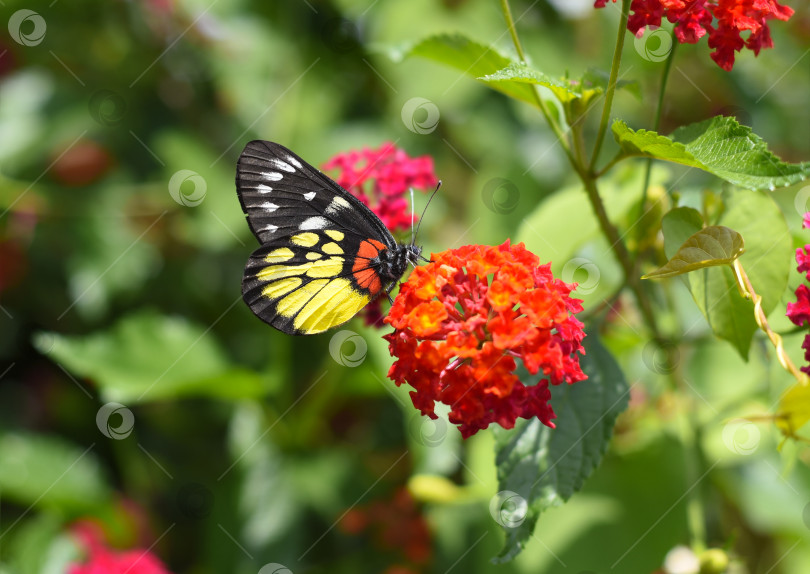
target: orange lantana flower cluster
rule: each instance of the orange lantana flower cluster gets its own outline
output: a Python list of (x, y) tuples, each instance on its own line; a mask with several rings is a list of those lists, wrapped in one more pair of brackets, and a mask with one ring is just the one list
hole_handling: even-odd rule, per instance
[[(569, 296), (574, 287), (554, 278), (548, 264), (540, 266), (538, 257), (527, 250), (522, 243), (512, 246), (508, 240), (501, 246), (468, 246), (432, 255), (432, 263), (416, 268), (401, 289), (385, 321), (396, 329), (386, 337), (391, 355), (397, 358), (388, 375), (397, 385), (408, 384), (416, 389), (410, 393), (414, 406), (431, 418), (437, 418), (434, 409), (436, 401), (450, 405), (449, 421), (458, 425), (465, 438), (494, 422), (507, 429), (513, 427), (517, 418), (538, 417), (546, 426), (554, 427), (548, 384), (574, 383), (586, 378), (579, 365), (579, 354), (584, 354), (581, 342), (584, 337), (583, 324), (572, 315), (582, 310), (581, 301)], [(530, 375), (543, 374), (535, 385), (524, 385), (515, 373), (519, 358)]]

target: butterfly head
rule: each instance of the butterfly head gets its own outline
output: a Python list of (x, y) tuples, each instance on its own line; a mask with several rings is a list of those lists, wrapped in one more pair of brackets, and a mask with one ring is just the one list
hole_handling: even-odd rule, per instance
[(392, 249), (386, 249), (380, 252), (375, 261), (372, 261), (372, 265), (386, 284), (392, 284), (399, 280), (406, 270), (409, 264), (414, 266), (418, 263), (422, 250), (421, 246), (410, 244), (399, 244)]

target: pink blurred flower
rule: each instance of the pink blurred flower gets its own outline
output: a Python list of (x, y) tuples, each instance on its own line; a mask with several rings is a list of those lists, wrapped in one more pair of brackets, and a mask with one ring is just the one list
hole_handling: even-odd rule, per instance
[(81, 564), (71, 564), (68, 570), (68, 574), (171, 574), (161, 561), (148, 550), (140, 549), (133, 549), (122, 551), (113, 550), (106, 545), (104, 533), (98, 524), (89, 520), (83, 520), (76, 523), (72, 529), (86, 553), (86, 560)]
[(336, 155), (321, 167), (325, 170), (338, 170), (336, 182), (354, 195), (375, 212), (390, 230), (396, 231), (410, 228), (412, 219), (406, 194), (410, 188), (426, 190), (436, 186), (438, 182), (433, 170), (433, 162), (431, 157), (423, 156), (412, 158), (392, 143), (386, 142), (377, 149), (364, 148), (359, 151), (354, 150)]

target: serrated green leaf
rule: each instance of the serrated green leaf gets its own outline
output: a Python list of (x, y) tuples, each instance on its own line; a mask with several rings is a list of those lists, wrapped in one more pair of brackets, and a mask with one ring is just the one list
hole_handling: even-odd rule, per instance
[[(523, 63), (512, 63), (507, 67), (487, 76), (477, 78), (497, 89), (509, 82), (540, 85), (549, 88), (560, 102), (566, 103), (572, 100), (581, 100), (581, 108), (587, 106), (593, 98), (602, 94), (608, 85), (609, 76), (595, 69), (589, 69), (579, 81), (566, 78), (553, 78)], [(639, 95), (637, 82), (620, 81), (616, 83), (618, 89), (627, 88)], [(531, 100), (525, 100), (530, 104), (537, 105), (533, 95)]]
[(56, 509), (61, 512), (78, 514), (90, 512), (95, 506), (109, 501), (110, 492), (95, 454), (93, 446), (79, 447), (60, 438), (18, 432), (0, 433), (0, 492), (3, 499), (12, 500), (25, 506), (32, 505), (42, 508)]
[[(551, 403), (557, 416), (555, 430), (545, 426), (537, 419), (521, 420), (510, 430), (494, 428), (496, 443), (496, 460), (500, 492), (510, 492), (510, 507), (496, 508), (499, 521), (506, 531), (506, 544), (494, 562), (505, 562), (514, 558), (531, 535), (542, 512), (551, 507), (561, 505), (575, 493), (598, 465), (607, 449), (616, 418), (627, 406), (629, 389), (623, 374), (609, 351), (604, 348), (594, 332), (590, 332), (584, 342), (587, 354), (579, 360), (588, 379), (572, 385), (551, 386)], [(513, 504), (521, 499), (527, 504)]]
[(231, 365), (213, 336), (202, 326), (194, 324), (181, 318), (164, 316), (150, 311), (142, 311), (121, 320), (109, 329), (84, 336), (65, 336), (53, 333), (41, 333), (35, 336), (34, 343), (39, 350), (78, 376), (91, 378), (98, 385), (105, 400), (128, 404), (145, 401), (191, 395), (202, 395), (230, 398), (261, 396), (264, 392), (264, 385), (255, 373)]
[(721, 226), (711, 226), (700, 230), (687, 239), (665, 265), (654, 271), (643, 276), (642, 279), (663, 278), (683, 274), (703, 268), (722, 265), (729, 265), (744, 252), (744, 244), (742, 236), (734, 230)]
[[(522, 86), (539, 85), (549, 88), (560, 101), (564, 103), (573, 99), (584, 98), (589, 99), (599, 94), (601, 90), (585, 90), (584, 94), (580, 83), (578, 89), (573, 89), (565, 83), (536, 70), (523, 63), (514, 63), (492, 74), (476, 78), (489, 85), (495, 89), (512, 96), (537, 107), (537, 100), (534, 92), (531, 88), (528, 92), (518, 88)], [(514, 87), (513, 93), (508, 89), (509, 85)]]
[(628, 155), (641, 155), (698, 168), (713, 174), (729, 182), (744, 188), (759, 190), (791, 185), (804, 180), (810, 173), (810, 162), (791, 164), (784, 162), (767, 149), (766, 143), (747, 126), (740, 125), (733, 117), (718, 116), (707, 120), (679, 128), (669, 137), (647, 130), (632, 131), (622, 120), (615, 121), (612, 127), (614, 138)]

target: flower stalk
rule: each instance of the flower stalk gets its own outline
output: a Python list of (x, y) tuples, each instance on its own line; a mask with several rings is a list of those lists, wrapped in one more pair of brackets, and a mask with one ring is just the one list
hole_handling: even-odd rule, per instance
[(620, 20), (610, 73), (608, 85), (605, 95), (605, 101), (600, 122), (597, 136), (589, 167), (589, 172), (593, 172), (598, 158), (605, 135), (609, 121), (612, 103), (615, 92), (621, 60), (629, 15), (631, 0), (622, 0), (622, 4)]
[(798, 369), (787, 354), (784, 348), (783, 341), (780, 335), (772, 330), (762, 309), (762, 297), (756, 292), (739, 260), (740, 259), (736, 259), (733, 264), (736, 280), (741, 293), (746, 299), (751, 299), (754, 303), (754, 313), (755, 319), (759, 327), (768, 337), (776, 349), (777, 358), (784, 369), (794, 376), (802, 386), (807, 386), (810, 382), (810, 377)]

